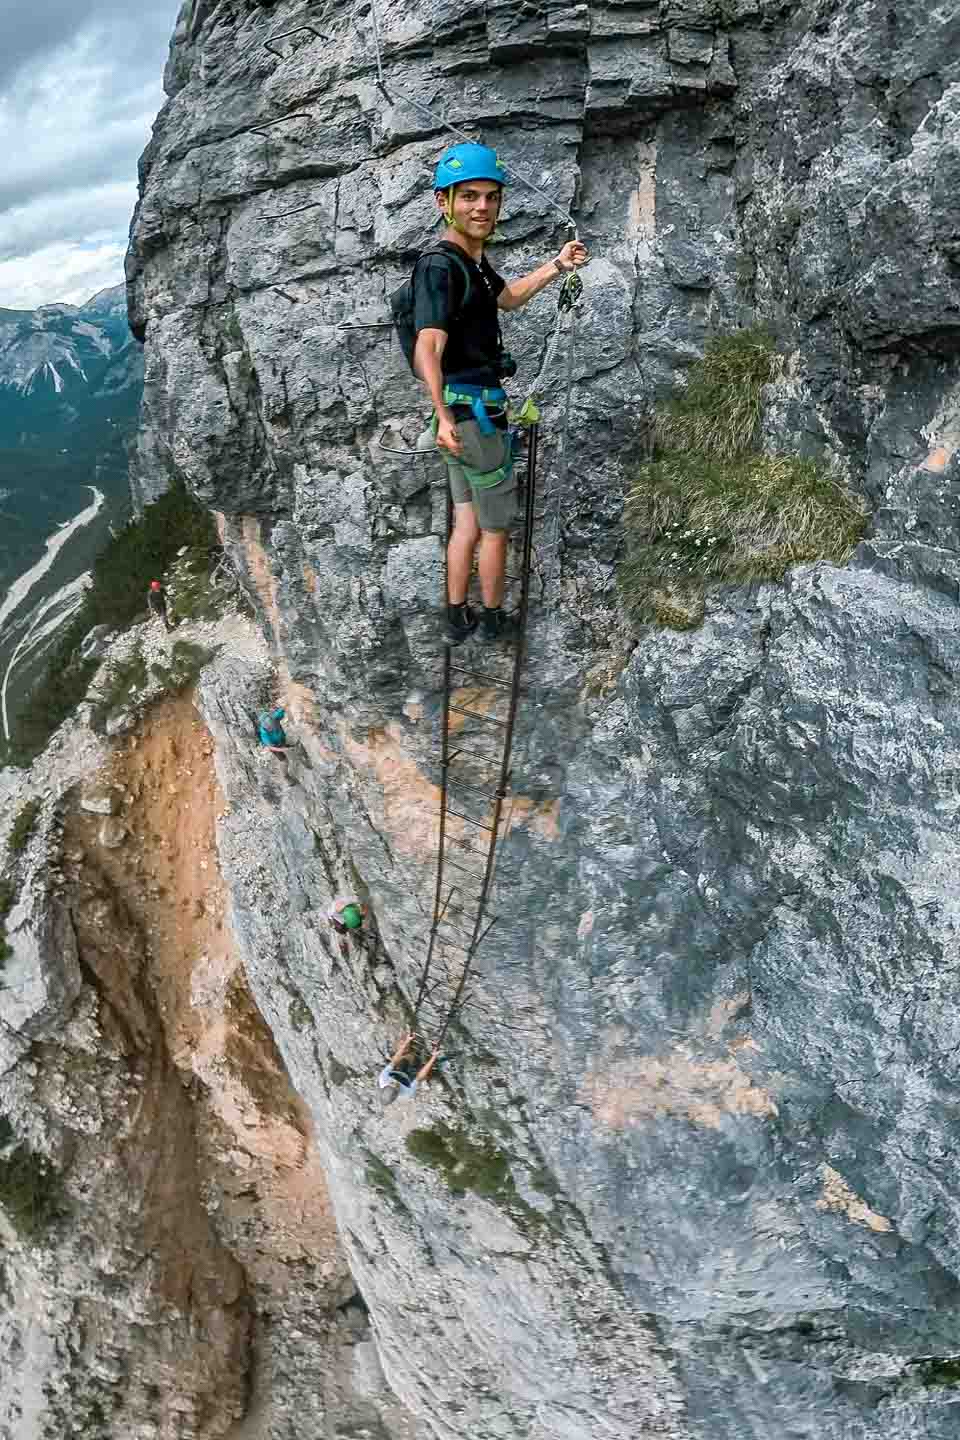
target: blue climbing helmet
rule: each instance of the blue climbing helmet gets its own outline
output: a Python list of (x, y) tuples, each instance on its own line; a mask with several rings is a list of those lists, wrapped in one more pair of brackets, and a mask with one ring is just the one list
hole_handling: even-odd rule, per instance
[(484, 179), (496, 182), (502, 186), (506, 184), (506, 173), (493, 148), (472, 142), (461, 142), (449, 148), (440, 159), (435, 173), (434, 190), (446, 190), (453, 186), (467, 181)]

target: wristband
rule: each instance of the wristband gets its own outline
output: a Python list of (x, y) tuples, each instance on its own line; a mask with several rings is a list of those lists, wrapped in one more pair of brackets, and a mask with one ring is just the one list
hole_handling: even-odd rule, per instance
[(554, 257), (553, 264), (558, 272), (562, 275), (569, 273), (567, 267), (563, 265), (558, 257)]

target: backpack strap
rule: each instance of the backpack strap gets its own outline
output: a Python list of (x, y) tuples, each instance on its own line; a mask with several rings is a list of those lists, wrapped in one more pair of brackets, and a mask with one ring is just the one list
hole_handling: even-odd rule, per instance
[(455, 247), (449, 246), (447, 242), (441, 241), (436, 242), (420, 253), (415, 263), (411, 277), (411, 285), (415, 284), (416, 273), (421, 260), (436, 256), (441, 256), (449, 260), (460, 273), (464, 281), (464, 292), (461, 300), (454, 313), (458, 317), (468, 303), (472, 292), (472, 279), (468, 265), (455, 251)]

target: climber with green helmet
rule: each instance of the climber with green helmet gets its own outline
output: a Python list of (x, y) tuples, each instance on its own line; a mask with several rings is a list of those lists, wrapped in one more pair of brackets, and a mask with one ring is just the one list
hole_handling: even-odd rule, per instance
[(553, 281), (587, 262), (587, 250), (578, 240), (567, 242), (556, 256), (522, 278), (508, 283), (488, 263), (483, 249), (494, 234), (507, 175), (494, 150), (477, 143), (456, 143), (444, 153), (433, 177), (436, 202), (446, 224), (441, 241), (419, 259), (413, 274), (415, 347), (412, 365), (433, 399), (436, 444), (446, 460), (455, 518), (448, 549), (447, 640), (457, 645), (477, 629), (477, 620), (466, 600), (474, 553), (479, 540), (478, 568), (484, 609), (481, 634), (486, 640), (512, 639), (516, 629), (514, 617), (503, 612), (507, 533), (516, 510), (516, 484), (502, 381), (516, 370), (503, 348), (498, 312), (515, 310), (525, 305)]
[(353, 894), (343, 894), (335, 897), (327, 912), (327, 917), (337, 934), (344, 937), (353, 931), (359, 939), (359, 933), (362, 929), (366, 913), (366, 906)]

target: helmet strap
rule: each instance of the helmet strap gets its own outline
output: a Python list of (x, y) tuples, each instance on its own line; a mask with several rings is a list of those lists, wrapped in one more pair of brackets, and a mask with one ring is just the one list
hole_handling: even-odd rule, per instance
[(444, 204), (443, 213), (446, 224), (461, 234), (466, 235), (466, 232), (460, 224), (456, 220), (454, 212), (454, 202), (455, 186), (450, 186), (444, 193)]

